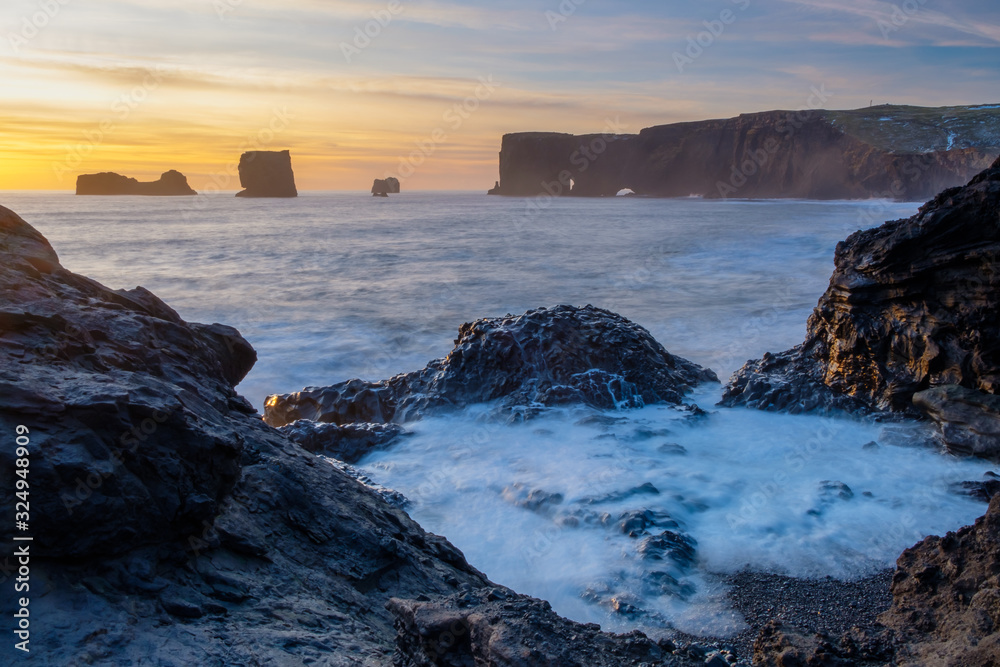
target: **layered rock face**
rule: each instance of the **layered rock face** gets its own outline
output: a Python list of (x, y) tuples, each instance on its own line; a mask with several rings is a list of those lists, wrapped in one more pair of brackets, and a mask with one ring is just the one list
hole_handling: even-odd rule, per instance
[(283, 151), (252, 151), (244, 153), (241, 157), (238, 168), (243, 191), (237, 193), (236, 197), (261, 198), (289, 198), (298, 196), (291, 164), (290, 150)]
[(162, 174), (159, 180), (151, 182), (140, 182), (133, 178), (126, 177), (115, 173), (108, 172), (78, 176), (76, 191), (76, 195), (133, 195), (156, 196), (181, 196), (198, 194), (188, 184), (186, 177), (176, 170), (171, 170)]
[(524, 315), (480, 320), (461, 326), (453, 351), (446, 358), (433, 361), (422, 370), (378, 382), (352, 380), (329, 387), (307, 389), (295, 394), (270, 396), (266, 401), (265, 422), (278, 427), (303, 419), (341, 425), (359, 422), (385, 423), (416, 418), (429, 409), (461, 406), (500, 399), (509, 411), (528, 406), (582, 403), (596, 407), (637, 406), (660, 402), (679, 404), (686, 392), (701, 382), (718, 381), (713, 372), (669, 353), (645, 329), (616, 314), (594, 307), (559, 306), (530, 311)]
[(736, 118), (674, 124), (643, 129), (638, 135), (614, 134), (575, 135), (552, 133), (523, 133), (504, 135), (501, 149), (499, 194), (513, 196), (612, 196), (626, 187), (639, 195), (677, 197), (699, 195), (704, 197), (846, 199), (879, 197), (906, 200), (925, 200), (943, 189), (964, 183), (1000, 155), (1000, 114), (983, 109), (974, 114), (996, 132), (981, 132), (979, 123), (958, 126), (950, 122), (969, 113), (944, 110), (929, 121), (909, 108), (885, 107), (854, 112), (808, 111), (777, 111), (742, 115)]
[[(155, 664), (169, 666), (213, 664), (419, 665), (544, 664), (610, 666), (628, 664), (692, 666), (705, 663), (668, 644), (657, 644), (638, 634), (619, 637), (557, 617), (546, 604), (490, 583), (448, 541), (425, 532), (387, 499), (385, 490), (368, 488), (343, 464), (334, 465), (306, 451), (266, 424), (233, 389), (255, 361), (255, 351), (231, 327), (189, 324), (145, 289), (115, 291), (64, 269), (47, 241), (13, 212), (0, 207), (0, 429), (12, 437), (18, 424), (28, 428), (31, 506), (31, 651), (46, 664)], [(0, 449), (0, 485), (5, 513), (13, 517), (15, 466), (13, 446)], [(11, 663), (25, 657), (4, 641), (0, 656)], [(0, 595), (0, 613), (10, 618), (16, 602)], [(11, 545), (11, 522), (3, 522), (0, 539)]]
[(1000, 251), (1000, 160), (964, 187), (947, 190), (922, 207), (917, 215), (853, 235), (836, 247), (836, 267), (829, 286), (809, 320), (807, 341), (792, 350), (747, 363), (730, 381), (723, 403), (772, 410), (802, 411), (840, 409), (851, 411), (889, 410), (915, 413), (913, 393), (938, 386), (955, 385), (993, 395), (1000, 389)]

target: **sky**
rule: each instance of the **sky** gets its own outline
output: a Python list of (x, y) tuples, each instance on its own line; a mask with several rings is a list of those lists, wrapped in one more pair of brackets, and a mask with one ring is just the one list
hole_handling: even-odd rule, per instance
[(510, 0), (501, 3), (430, 0), (5, 0), (0, 8), (0, 189), (73, 190), (77, 174), (114, 171), (148, 181), (169, 169), (180, 169), (198, 191), (239, 190), (236, 165), (243, 150), (291, 150), (299, 190), (368, 190), (374, 178), (397, 175), (407, 190), (482, 190), (498, 179), (498, 154), (502, 134), (521, 131), (632, 132), (655, 125), (776, 109), (798, 109), (815, 103), (814, 91), (823, 91), (824, 108), (848, 109), (883, 103), (941, 106), (1000, 102), (1000, 4), (993, 0), (905, 0), (704, 0), (700, 1)]

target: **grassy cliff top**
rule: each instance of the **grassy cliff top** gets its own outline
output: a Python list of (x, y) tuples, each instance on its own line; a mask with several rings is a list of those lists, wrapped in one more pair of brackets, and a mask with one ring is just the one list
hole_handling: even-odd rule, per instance
[(969, 106), (931, 107), (884, 105), (849, 111), (823, 111), (827, 119), (846, 133), (884, 150), (900, 153), (914, 153), (963, 148), (1000, 148), (1000, 103)]

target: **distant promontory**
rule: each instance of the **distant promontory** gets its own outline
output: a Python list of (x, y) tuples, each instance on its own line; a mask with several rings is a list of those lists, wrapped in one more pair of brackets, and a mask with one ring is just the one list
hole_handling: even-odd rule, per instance
[(291, 164), (290, 150), (282, 151), (250, 151), (242, 154), (238, 167), (241, 184), (244, 190), (236, 194), (237, 197), (261, 198), (273, 197), (278, 198), (289, 198), (298, 196)]
[(77, 177), (76, 195), (131, 195), (154, 196), (188, 196), (198, 194), (189, 185), (185, 176), (176, 170), (171, 170), (162, 174), (159, 180), (150, 182), (141, 182), (136, 179), (110, 172), (81, 175)]
[(547, 132), (505, 134), (500, 155), (500, 183), (491, 193), (512, 196), (613, 196), (628, 188), (638, 195), (662, 197), (856, 199), (926, 200), (945, 188), (962, 185), (1000, 156), (1000, 105), (932, 108), (882, 105), (853, 111), (801, 110), (744, 114), (735, 118), (671, 124), (643, 129), (637, 134), (622, 134), (610, 123), (606, 134), (576, 135)]

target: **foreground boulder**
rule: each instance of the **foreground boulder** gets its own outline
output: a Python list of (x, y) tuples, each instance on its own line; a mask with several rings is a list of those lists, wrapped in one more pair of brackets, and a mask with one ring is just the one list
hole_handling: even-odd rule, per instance
[(1000, 159), (965, 186), (944, 191), (911, 218), (887, 223), (879, 228), (856, 233), (836, 247), (836, 267), (829, 286), (809, 320), (806, 342), (791, 350), (750, 362), (734, 375), (728, 386), (722, 403), (793, 412), (822, 410), (919, 412), (912, 401), (915, 393), (935, 386), (955, 385), (992, 395), (1000, 389), (1000, 290), (996, 289), (1000, 271)]
[(983, 667), (1000, 664), (1000, 549), (1000, 495), (993, 499), (985, 516), (977, 520), (974, 525), (942, 537), (930, 537), (900, 555), (892, 585), (893, 605), (879, 620), (900, 634), (904, 641), (897, 655), (898, 665), (940, 665), (944, 667)]
[[(4, 665), (35, 657), (38, 664), (277, 665), (354, 665), (471, 664), (466, 662), (418, 662), (411, 629), (429, 626), (422, 604), (458, 605), (487, 645), (476, 649), (488, 664), (634, 665), (700, 665), (638, 635), (619, 637), (561, 619), (545, 604), (492, 584), (444, 539), (425, 532), (378, 489), (369, 488), (344, 466), (311, 454), (265, 424), (234, 388), (256, 360), (254, 350), (230, 327), (188, 323), (146, 290), (115, 291), (65, 270), (47, 240), (14, 213), (0, 207), (0, 429), (12, 439), (18, 425), (28, 428), (30, 471), (30, 657), (3, 641), (0, 660)], [(17, 465), (14, 446), (0, 448), (0, 508), (12, 519)], [(0, 596), (0, 614), (11, 619), (18, 605), (13, 595)], [(504, 662), (516, 655), (553, 656), (558, 662)], [(19, 566), (7, 550), (0, 567), (5, 574)], [(0, 527), (0, 540), (10, 546), (12, 521)]]
[(198, 194), (188, 184), (186, 177), (176, 170), (171, 170), (162, 174), (159, 180), (151, 182), (140, 182), (135, 179), (110, 172), (82, 175), (78, 176), (76, 190), (76, 195), (132, 195), (155, 196), (185, 196)]
[(484, 319), (463, 325), (450, 355), (431, 362), (422, 370), (374, 383), (355, 379), (329, 387), (307, 389), (295, 394), (269, 396), (266, 402), (265, 421), (276, 427), (302, 419), (341, 425), (359, 422), (385, 423), (407, 421), (435, 408), (456, 407), (502, 399), (502, 406), (510, 410), (531, 406), (580, 403), (600, 408), (633, 407), (662, 402), (680, 404), (686, 392), (701, 383), (719, 381), (713, 372), (671, 354), (642, 327), (610, 311), (592, 307), (557, 306), (529, 311), (523, 315)]
[(290, 198), (298, 196), (291, 164), (290, 150), (283, 151), (246, 151), (241, 157), (238, 168), (243, 191), (237, 193), (236, 197), (257, 198)]

